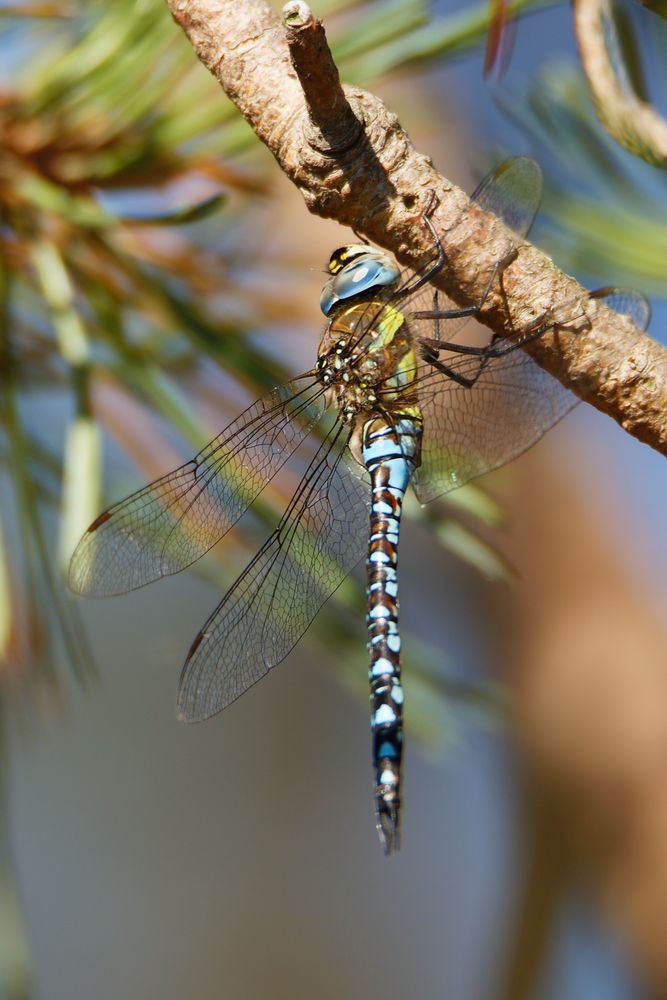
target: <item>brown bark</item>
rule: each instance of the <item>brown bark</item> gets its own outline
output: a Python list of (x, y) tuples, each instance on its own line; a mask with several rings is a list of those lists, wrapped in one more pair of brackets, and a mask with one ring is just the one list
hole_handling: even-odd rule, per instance
[(309, 210), (348, 225), (370, 240), (391, 250), (403, 264), (418, 267), (432, 251), (432, 238), (419, 218), (435, 194), (432, 221), (442, 236), (449, 263), (436, 281), (459, 305), (480, 302), (491, 267), (516, 246), (517, 254), (482, 306), (481, 319), (489, 328), (513, 340), (522, 337), (543, 316), (569, 320), (567, 331), (549, 332), (526, 348), (538, 363), (581, 397), (616, 420), (630, 434), (667, 455), (667, 351), (624, 317), (588, 298), (586, 290), (565, 274), (542, 252), (509, 232), (496, 218), (476, 208), (464, 213), (469, 203), (466, 194), (436, 172), (430, 160), (415, 149), (397, 119), (374, 95), (355, 87), (340, 88), (320, 24), (313, 20), (305, 4), (288, 4), (287, 29), (263, 0), (166, 0), (173, 16), (185, 31), (203, 64), (211, 71), (302, 194)]
[(529, 818), (526, 881), (505, 997), (534, 997), (558, 906), (574, 883), (598, 897), (609, 923), (626, 942), (639, 971), (654, 996), (667, 997), (667, 952), (664, 941), (667, 918), (667, 628), (659, 609), (665, 596), (650, 593), (622, 545), (630, 546), (641, 525), (608, 516), (602, 503), (591, 508), (567, 485), (573, 466), (548, 469), (535, 451), (518, 465), (518, 490), (513, 508), (515, 546), (510, 554), (521, 568), (521, 581), (499, 616), (505, 635), (505, 660), (513, 694), (514, 722), (523, 759)]

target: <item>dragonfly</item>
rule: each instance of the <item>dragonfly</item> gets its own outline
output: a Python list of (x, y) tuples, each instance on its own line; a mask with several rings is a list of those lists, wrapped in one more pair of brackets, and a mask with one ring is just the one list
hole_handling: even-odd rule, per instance
[[(304, 442), (310, 442), (305, 470), (277, 527), (222, 598), (191, 645), (179, 680), (179, 718), (189, 722), (205, 720), (227, 707), (288, 655), (324, 604), (366, 552), (367, 616), (374, 800), (377, 832), (387, 855), (400, 847), (403, 705), (397, 564), (403, 498), (410, 485), (422, 505), (513, 459), (527, 449), (576, 404), (576, 398), (518, 348), (557, 325), (565, 327), (575, 305), (565, 308), (565, 319), (546, 314), (517, 342), (492, 335), (482, 345), (458, 342), (461, 327), (482, 305), (458, 307), (431, 283), (448, 261), (443, 244), (425, 212), (422, 217), (433, 235), (433, 252), (421, 271), (403, 271), (389, 253), (359, 242), (333, 251), (320, 303), (327, 322), (314, 367), (251, 405), (189, 461), (105, 510), (90, 526), (73, 553), (68, 581), (73, 592), (103, 597), (125, 593), (189, 567), (225, 535)], [(516, 157), (502, 163), (478, 186), (469, 203), (497, 216), (521, 239), (527, 234), (540, 204), (541, 168), (529, 157)], [(651, 313), (646, 299), (635, 291), (607, 288), (589, 294), (646, 327)], [(489, 270), (487, 291), (501, 278), (505, 260)]]

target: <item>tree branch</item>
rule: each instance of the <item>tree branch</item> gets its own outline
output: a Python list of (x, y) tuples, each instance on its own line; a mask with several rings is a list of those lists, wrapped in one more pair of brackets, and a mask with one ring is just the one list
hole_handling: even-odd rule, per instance
[(308, 111), (309, 123), (306, 136), (308, 145), (330, 156), (338, 155), (355, 145), (361, 136), (363, 125), (355, 115), (343, 91), (338, 72), (327, 43), (322, 23), (314, 19), (308, 5), (299, 0), (284, 5), (283, 16), (291, 61), (301, 84)]
[(436, 283), (459, 305), (480, 302), (492, 266), (516, 247), (516, 256), (484, 303), (480, 319), (495, 332), (514, 340), (526, 335), (542, 317), (572, 318), (567, 329), (545, 334), (526, 348), (536, 361), (575, 393), (617, 421), (630, 434), (667, 455), (667, 350), (637, 329), (629, 319), (588, 298), (588, 292), (557, 268), (544, 253), (512, 234), (498, 219), (469, 204), (466, 194), (436, 172), (430, 160), (415, 150), (397, 118), (373, 95), (356, 87), (340, 88), (322, 28), (304, 3), (286, 5), (287, 29), (263, 0), (166, 0), (173, 16), (186, 32), (201, 61), (209, 69), (302, 194), (309, 210), (347, 225), (389, 250), (406, 266), (417, 267), (432, 253), (432, 238), (420, 221), (421, 212), (435, 194), (436, 206), (430, 218), (443, 239), (448, 261)]
[(639, 98), (615, 72), (609, 44), (616, 45), (616, 33), (609, 0), (575, 0), (573, 5), (575, 34), (583, 69), (589, 85), (599, 119), (610, 134), (621, 146), (650, 163), (664, 168), (667, 164), (667, 122), (654, 107)]

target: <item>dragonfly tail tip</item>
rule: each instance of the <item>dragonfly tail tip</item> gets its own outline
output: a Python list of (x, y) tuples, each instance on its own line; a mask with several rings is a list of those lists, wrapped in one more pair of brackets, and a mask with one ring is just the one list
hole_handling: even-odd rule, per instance
[(388, 857), (392, 856), (394, 852), (400, 850), (400, 833), (398, 809), (394, 807), (388, 808), (384, 802), (378, 809), (376, 820), (377, 831), (385, 854)]

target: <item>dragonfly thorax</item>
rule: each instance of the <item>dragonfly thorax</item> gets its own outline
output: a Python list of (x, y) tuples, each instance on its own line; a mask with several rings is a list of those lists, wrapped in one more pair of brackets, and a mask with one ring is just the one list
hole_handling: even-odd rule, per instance
[(410, 333), (404, 315), (390, 306), (372, 300), (358, 303), (339, 310), (329, 324), (320, 346), (317, 364), (318, 379), (331, 390), (330, 395), (344, 421), (350, 423), (360, 414), (369, 414), (380, 409), (387, 409), (411, 396), (411, 385), (415, 376), (415, 360)]
[(366, 356), (347, 339), (341, 338), (336, 341), (333, 346), (318, 356), (317, 367), (318, 376), (322, 384), (330, 388), (330, 396), (344, 422), (351, 423), (359, 413), (373, 411), (378, 403), (377, 383), (381, 366), (378, 359)]

